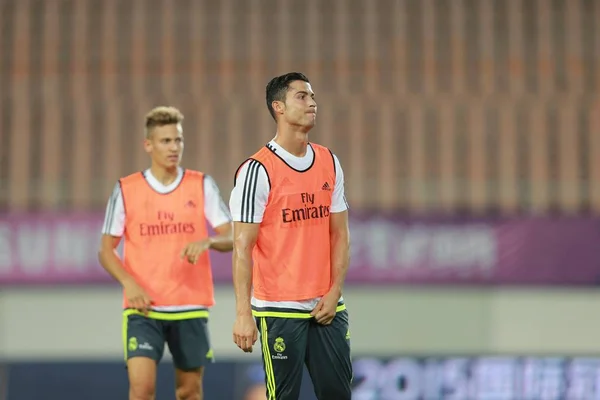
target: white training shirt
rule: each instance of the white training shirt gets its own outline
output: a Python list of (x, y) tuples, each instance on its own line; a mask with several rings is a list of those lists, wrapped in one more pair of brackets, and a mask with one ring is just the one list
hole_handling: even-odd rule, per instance
[[(270, 190), (268, 175), (264, 167), (258, 163), (258, 170), (253, 179), (246, 180), (250, 162), (246, 162), (239, 170), (235, 185), (231, 193), (229, 205), (233, 221), (248, 223), (261, 223), (263, 217)], [(311, 167), (314, 157), (314, 152), (311, 146), (307, 146), (307, 153), (302, 157), (298, 157), (288, 152), (273, 140), (267, 145), (290, 166), (296, 170), (303, 171)], [(344, 173), (338, 158), (334, 155), (336, 178), (330, 211), (336, 213), (346, 211), (348, 207), (344, 191)], [(305, 311), (313, 310), (320, 298), (301, 301), (286, 301), (276, 302), (260, 300), (252, 297), (252, 305), (261, 308), (286, 308)], [(253, 207), (245, 207), (254, 210), (253, 215), (242, 216), (242, 203), (253, 204)]]
[[(232, 222), (231, 216), (227, 207), (221, 196), (217, 185), (213, 178), (205, 174), (204, 177), (204, 210), (205, 216), (209, 224), (214, 228)], [(125, 228), (126, 216), (120, 183), (117, 182), (108, 201), (102, 230), (102, 234), (109, 235), (116, 237), (121, 237), (124, 233)], [(143, 174), (151, 188), (161, 194), (167, 194), (175, 190), (181, 182), (184, 176), (182, 168), (178, 168), (178, 174), (175, 180), (169, 185), (164, 185), (155, 178), (149, 169), (145, 170)], [(157, 311), (182, 311), (191, 309), (206, 308), (202, 305), (185, 305), (183, 306), (168, 306), (154, 307), (153, 309)]]

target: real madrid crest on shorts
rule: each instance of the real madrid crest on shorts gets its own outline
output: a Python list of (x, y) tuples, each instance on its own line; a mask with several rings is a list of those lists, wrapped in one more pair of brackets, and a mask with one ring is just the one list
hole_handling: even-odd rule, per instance
[(278, 336), (275, 340), (274, 347), (273, 345), (274, 350), (278, 353), (281, 353), (285, 351), (286, 347), (285, 343), (283, 338), (279, 337)]
[(133, 351), (137, 350), (138, 346), (138, 342), (136, 337), (132, 337), (129, 339), (128, 346), (129, 351)]

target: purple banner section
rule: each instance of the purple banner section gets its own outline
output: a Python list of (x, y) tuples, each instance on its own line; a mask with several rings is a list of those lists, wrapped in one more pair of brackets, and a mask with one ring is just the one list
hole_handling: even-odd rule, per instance
[[(411, 284), (540, 285), (594, 285), (600, 282), (600, 220), (588, 218), (463, 219), (451, 218), (408, 218), (392, 215), (352, 213), (350, 224), (352, 239), (351, 264), (347, 279), (348, 284)], [(0, 284), (66, 284), (110, 283), (113, 279), (99, 266), (97, 255), (103, 216), (98, 214), (35, 215), (0, 215)], [(215, 283), (231, 283), (231, 253), (211, 252)]]
[(596, 285), (600, 280), (600, 220), (589, 218), (522, 218), (518, 219), (450, 218), (407, 218), (385, 215), (366, 214), (353, 216), (351, 223), (352, 245), (352, 261), (347, 282), (426, 284), (557, 285)]

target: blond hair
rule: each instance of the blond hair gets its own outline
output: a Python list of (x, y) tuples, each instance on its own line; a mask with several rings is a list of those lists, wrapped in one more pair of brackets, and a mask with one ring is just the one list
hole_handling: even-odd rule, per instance
[(180, 124), (183, 122), (184, 118), (183, 114), (175, 107), (163, 106), (156, 107), (146, 114), (145, 121), (145, 135), (147, 139), (151, 130), (155, 127), (176, 124)]

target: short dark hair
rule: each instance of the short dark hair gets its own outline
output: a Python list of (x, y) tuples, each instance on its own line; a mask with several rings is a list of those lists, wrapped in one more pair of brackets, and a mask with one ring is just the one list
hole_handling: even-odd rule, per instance
[(266, 101), (268, 109), (272, 117), (276, 120), (276, 114), (271, 104), (275, 101), (285, 101), (286, 94), (289, 89), (289, 85), (293, 82), (298, 80), (310, 83), (308, 79), (304, 74), (297, 72), (291, 72), (289, 73), (275, 77), (269, 81), (266, 87)]

